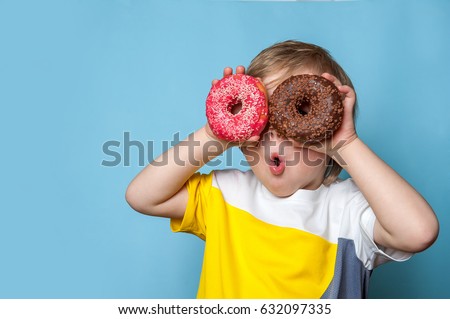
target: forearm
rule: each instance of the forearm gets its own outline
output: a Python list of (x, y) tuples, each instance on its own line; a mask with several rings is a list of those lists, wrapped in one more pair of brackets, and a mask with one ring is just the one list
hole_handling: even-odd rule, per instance
[(145, 212), (167, 201), (177, 194), (191, 176), (200, 168), (210, 160), (222, 153), (227, 147), (226, 143), (213, 139), (208, 135), (203, 127), (191, 135), (186, 139), (173, 147), (157, 158), (139, 173), (130, 184), (127, 190), (127, 201), (138, 211)]
[(434, 212), (422, 196), (398, 174), (375, 154), (360, 139), (356, 139), (339, 151), (340, 160), (342, 165), (353, 179), (358, 186), (376, 215), (377, 221), (374, 237), (376, 241), (385, 246), (406, 250), (421, 250), (433, 242), (437, 234), (438, 225)]

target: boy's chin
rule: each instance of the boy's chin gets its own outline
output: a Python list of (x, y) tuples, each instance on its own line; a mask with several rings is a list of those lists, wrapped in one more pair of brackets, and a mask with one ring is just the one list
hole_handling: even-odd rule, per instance
[(273, 183), (275, 184), (269, 183), (265, 183), (265, 186), (274, 196), (282, 198), (291, 196), (299, 190), (308, 190), (313, 191), (317, 189), (322, 185), (323, 181), (323, 179), (321, 180), (306, 182), (303, 184), (299, 183), (295, 185), (288, 185), (287, 183), (281, 184), (283, 183)]
[(296, 192), (296, 189), (289, 189), (266, 186), (266, 187), (274, 196), (282, 198), (291, 196), (292, 195)]

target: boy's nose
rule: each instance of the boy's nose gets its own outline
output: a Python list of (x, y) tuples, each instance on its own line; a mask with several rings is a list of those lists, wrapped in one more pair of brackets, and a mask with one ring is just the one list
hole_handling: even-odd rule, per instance
[(266, 147), (270, 147), (270, 148), (274, 147), (275, 148), (279, 148), (280, 144), (284, 141), (286, 141), (286, 139), (281, 136), (274, 130), (269, 129), (264, 135), (262, 138), (262, 141)]

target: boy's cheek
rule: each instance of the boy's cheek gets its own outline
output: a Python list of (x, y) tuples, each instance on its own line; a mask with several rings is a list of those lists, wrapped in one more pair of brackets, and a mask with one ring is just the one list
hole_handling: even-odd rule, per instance
[(257, 146), (255, 147), (242, 147), (241, 149), (247, 161), (250, 166), (254, 166), (260, 162), (262, 159), (263, 161), (263, 157), (261, 154), (261, 147)]
[(313, 160), (325, 160), (327, 156), (323, 153), (320, 153), (316, 151), (309, 149), (304, 149), (307, 157)]

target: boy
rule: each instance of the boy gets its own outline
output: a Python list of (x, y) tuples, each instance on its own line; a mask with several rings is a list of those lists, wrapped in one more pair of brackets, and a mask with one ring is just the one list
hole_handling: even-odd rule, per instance
[[(432, 208), (410, 185), (366, 146), (357, 136), (354, 125), (354, 112), (356, 97), (351, 81), (342, 69), (325, 50), (315, 45), (294, 41), (285, 41), (265, 49), (252, 61), (247, 73), (262, 80), (270, 97), (277, 85), (292, 75), (307, 74), (321, 75), (334, 83), (341, 93), (344, 106), (343, 124), (328, 141), (313, 145), (301, 144), (284, 138), (268, 127), (263, 134), (241, 142), (241, 149), (252, 170), (245, 172), (234, 170), (214, 171), (206, 175), (195, 173), (199, 168), (227, 149), (236, 145), (216, 138), (207, 124), (196, 132), (186, 141), (167, 151), (168, 165), (160, 166), (151, 164), (136, 176), (127, 189), (126, 198), (131, 207), (144, 214), (171, 218), (171, 230), (192, 233), (205, 240), (205, 252), (198, 294), (198, 298), (363, 298), (367, 296), (369, 278), (373, 268), (390, 260), (402, 261), (408, 259), (413, 253), (423, 251), (435, 241), (438, 233), (438, 222)], [(352, 178), (338, 182), (337, 177), (343, 166)], [(235, 73), (245, 73), (245, 67), (238, 66)], [(232, 68), (225, 68), (224, 77), (233, 73)]]

